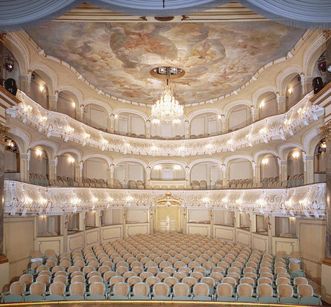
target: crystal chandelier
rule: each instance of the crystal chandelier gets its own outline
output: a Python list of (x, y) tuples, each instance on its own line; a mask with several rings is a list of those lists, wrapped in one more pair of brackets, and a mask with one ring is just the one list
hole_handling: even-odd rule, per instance
[(152, 75), (158, 77), (160, 76), (166, 79), (166, 86), (160, 98), (152, 107), (151, 113), (153, 120), (161, 122), (175, 122), (180, 121), (184, 113), (183, 106), (179, 104), (179, 103), (175, 98), (171, 89), (169, 83), (170, 78), (178, 77), (182, 76), (184, 72), (182, 69), (174, 67), (169, 67), (158, 67), (152, 70)]
[(152, 113), (152, 118), (160, 121), (167, 122), (173, 121), (180, 120), (184, 113), (183, 108), (175, 98), (173, 95), (171, 90), (168, 84), (167, 85), (159, 100), (152, 106), (151, 115)]

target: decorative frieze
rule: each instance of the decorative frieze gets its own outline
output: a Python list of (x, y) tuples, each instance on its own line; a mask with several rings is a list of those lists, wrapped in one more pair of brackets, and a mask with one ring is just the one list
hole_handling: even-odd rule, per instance
[(5, 213), (13, 215), (17, 214), (24, 215), (28, 214), (37, 215), (53, 215), (92, 210), (105, 209), (111, 207), (144, 207), (149, 208), (157, 205), (159, 201), (167, 197), (166, 192), (184, 208), (217, 208), (232, 211), (238, 211), (269, 215), (286, 216), (302, 216), (320, 218), (325, 217), (325, 184), (321, 183), (286, 189), (249, 189), (227, 190), (209, 190), (207, 194), (205, 190), (138, 190), (116, 189), (86, 188), (42, 187), (20, 182), (5, 180)]

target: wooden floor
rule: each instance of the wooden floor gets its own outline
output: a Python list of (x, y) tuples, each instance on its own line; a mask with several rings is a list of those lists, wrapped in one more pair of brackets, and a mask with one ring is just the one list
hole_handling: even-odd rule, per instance
[(93, 307), (105, 306), (120, 307), (130, 306), (139, 307), (159, 307), (157, 306), (165, 307), (169, 306), (173, 307), (190, 306), (198, 307), (211, 306), (234, 306), (238, 307), (253, 306), (260, 306), (264, 307), (271, 306), (279, 306), (277, 307), (285, 306), (290, 307), (288, 306), (296, 307), (294, 306), (306, 307), (303, 305), (294, 305), (272, 304), (243, 303), (239, 303), (217, 302), (206, 302), (184, 301), (150, 301), (152, 300), (144, 301), (111, 301), (71, 301), (49, 302), (24, 303), (4, 304), (0, 304), (0, 306), (8, 307), (9, 306), (26, 306), (24, 307), (33, 306), (56, 307), (63, 306), (82, 307), (80, 306)]

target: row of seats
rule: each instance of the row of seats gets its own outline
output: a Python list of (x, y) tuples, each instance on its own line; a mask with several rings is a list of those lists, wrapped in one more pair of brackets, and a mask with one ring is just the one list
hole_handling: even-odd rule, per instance
[(320, 305), (320, 300), (317, 296), (313, 296), (313, 291), (311, 285), (298, 285), (297, 291), (297, 295), (294, 295), (293, 287), (289, 285), (279, 285), (277, 290), (280, 294), (278, 297), (274, 296), (274, 290), (269, 284), (261, 284), (257, 286), (256, 293), (251, 285), (243, 283), (238, 285), (236, 295), (234, 295), (232, 285), (225, 283), (217, 284), (215, 295), (211, 295), (209, 285), (202, 282), (197, 283), (191, 288), (187, 283), (179, 282), (174, 285), (172, 290), (166, 282), (156, 282), (150, 287), (146, 282), (138, 282), (131, 286), (126, 282), (115, 282), (111, 289), (102, 282), (94, 282), (89, 285), (89, 290), (86, 291), (84, 282), (75, 282), (71, 283), (67, 291), (66, 284), (61, 281), (54, 281), (49, 286), (48, 291), (46, 291), (46, 284), (41, 282), (32, 282), (27, 293), (25, 290), (25, 284), (21, 282), (13, 282), (10, 289), (10, 295), (4, 296), (4, 303), (41, 301), (82, 300), (103, 300), (107, 299), (114, 300), (146, 300), (150, 299), (157, 300), (191, 300), (204, 301), (241, 302), (271, 304), (271, 303), (313, 305)]
[(196, 235), (174, 234), (139, 235), (123, 240), (117, 240), (110, 243), (89, 247), (58, 256), (52, 251), (46, 251), (44, 256), (35, 255), (27, 272), (21, 276), (19, 280), (11, 285), (9, 293), (4, 295), (4, 302), (16, 301), (74, 299), (111, 299), (208, 300), (273, 303), (278, 302), (284, 303), (319, 304), (321, 300), (314, 293), (296, 259), (270, 255), (241, 245)]
[[(119, 180), (115, 179), (114, 180), (113, 184), (109, 184), (106, 180), (102, 179), (88, 178), (82, 178), (82, 184), (70, 177), (61, 176), (57, 176), (56, 180), (49, 180), (47, 176), (36, 174), (30, 174), (30, 183), (43, 186), (48, 186), (71, 187), (84, 187), (107, 188), (111, 188), (120, 189), (124, 188), (122, 184)], [(144, 182), (140, 180), (129, 180), (127, 186), (128, 189), (144, 189), (145, 187)]]
[(35, 185), (44, 186), (49, 186), (49, 180), (48, 175), (43, 175), (31, 173), (29, 175), (29, 182)]
[[(42, 186), (47, 186), (74, 187), (78, 187), (80, 186), (85, 187), (108, 188), (122, 189), (125, 188), (119, 180), (114, 179), (112, 184), (107, 183), (107, 181), (103, 179), (83, 178), (81, 184), (73, 179), (69, 177), (57, 176), (57, 180), (49, 180), (47, 176), (36, 174), (30, 174), (30, 183)], [(289, 176), (287, 181), (279, 181), (278, 177), (265, 178), (259, 183), (254, 183), (252, 179), (246, 179), (230, 180), (227, 187), (223, 186), (223, 180), (217, 180), (211, 189), (218, 189), (229, 188), (234, 189), (265, 188), (282, 188), (299, 186), (304, 184), (303, 174), (300, 175)], [(193, 180), (191, 183), (191, 190), (205, 190), (209, 189), (208, 185), (206, 180)], [(131, 189), (145, 189), (145, 183), (141, 180), (129, 180), (126, 188)]]
[(287, 182), (287, 187), (293, 187), (300, 186), (304, 184), (304, 174), (297, 174), (299, 175), (289, 176), (288, 175)]

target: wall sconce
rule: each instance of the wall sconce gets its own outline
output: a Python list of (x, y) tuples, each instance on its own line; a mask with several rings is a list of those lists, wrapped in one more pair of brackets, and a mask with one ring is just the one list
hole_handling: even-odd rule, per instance
[(45, 85), (41, 83), (39, 85), (39, 90), (42, 94), (45, 90)]
[(154, 168), (156, 170), (161, 170), (162, 169), (162, 165), (155, 165)]
[(295, 159), (298, 159), (299, 158), (301, 154), (300, 151), (297, 150), (292, 153), (292, 157)]
[(43, 150), (39, 148), (37, 148), (36, 147), (35, 152), (36, 157), (40, 158), (40, 156), (41, 158), (43, 154)]
[(67, 157), (67, 162), (70, 164), (74, 164), (75, 162), (75, 158), (70, 155)]
[(267, 158), (263, 158), (261, 162), (263, 166), (264, 165), (268, 165), (269, 163), (269, 159)]
[(288, 89), (288, 93), (290, 96), (293, 92), (293, 87), (289, 87)]
[(262, 109), (265, 105), (265, 100), (263, 99), (259, 105), (259, 108)]
[(179, 165), (173, 165), (173, 170), (177, 171), (175, 170), (181, 170), (181, 166)]
[(14, 61), (10, 56), (7, 56), (5, 59), (4, 67), (8, 72), (12, 72), (13, 71), (15, 66)]
[(76, 108), (76, 104), (73, 100), (71, 103), (71, 106), (74, 110)]

